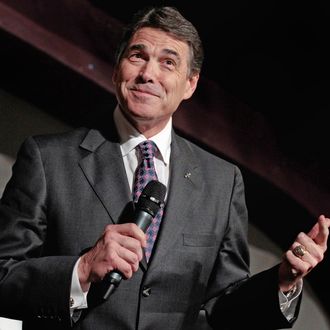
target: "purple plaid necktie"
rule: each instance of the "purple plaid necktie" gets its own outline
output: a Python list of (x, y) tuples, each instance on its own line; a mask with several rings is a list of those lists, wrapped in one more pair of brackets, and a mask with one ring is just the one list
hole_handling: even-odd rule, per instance
[[(157, 148), (154, 142), (149, 140), (145, 140), (137, 146), (137, 147), (140, 152), (142, 160), (138, 166), (135, 173), (135, 180), (133, 188), (133, 201), (136, 203), (142, 191), (148, 182), (152, 180), (158, 180), (154, 164), (154, 156), (156, 152)], [(152, 252), (153, 245), (156, 239), (160, 223), (163, 213), (162, 207), (157, 214), (153, 219), (152, 222), (148, 228), (146, 233), (147, 239), (147, 245), (145, 249), (145, 254), (148, 262)]]

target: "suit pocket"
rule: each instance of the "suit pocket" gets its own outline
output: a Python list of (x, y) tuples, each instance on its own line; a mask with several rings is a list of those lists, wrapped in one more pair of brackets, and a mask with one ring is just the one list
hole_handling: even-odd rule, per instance
[(198, 247), (211, 247), (216, 245), (216, 236), (213, 234), (183, 234), (183, 245), (187, 246)]

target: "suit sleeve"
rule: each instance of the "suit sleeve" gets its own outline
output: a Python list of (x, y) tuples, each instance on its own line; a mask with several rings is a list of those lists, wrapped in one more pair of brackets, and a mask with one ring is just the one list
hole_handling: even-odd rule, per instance
[(40, 150), (34, 138), (28, 138), (23, 144), (18, 153), (16, 162), (13, 167), (13, 174), (5, 189), (0, 205), (0, 316), (18, 319), (39, 318), (52, 319), (57, 322), (70, 322), (69, 304), (71, 277), (73, 266), (78, 257), (74, 256), (57, 256), (45, 255), (45, 239), (48, 234), (47, 201), (47, 182)]
[[(244, 184), (240, 171), (237, 167), (236, 170), (228, 215), (228, 224), (225, 237), (219, 251), (217, 263), (215, 267), (208, 285), (208, 291), (209, 299), (204, 306), (209, 324), (215, 329), (243, 329), (247, 328), (260, 329), (271, 329), (288, 328), (292, 326), (283, 315), (280, 309), (278, 294), (278, 275), (277, 266), (273, 268), (250, 277), (249, 268), (249, 251), (247, 238), (248, 222), (248, 214), (245, 201)], [(225, 287), (225, 289), (217, 289)]]

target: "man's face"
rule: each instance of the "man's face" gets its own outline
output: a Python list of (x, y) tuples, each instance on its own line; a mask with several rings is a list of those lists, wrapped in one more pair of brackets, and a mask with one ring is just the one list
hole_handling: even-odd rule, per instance
[(190, 60), (189, 48), (187, 44), (174, 38), (170, 35), (162, 30), (151, 28), (142, 28), (136, 32), (130, 41), (126, 50), (119, 64), (115, 70), (113, 81), (116, 87), (117, 96), (123, 112), (133, 125), (142, 133), (148, 130), (152, 127), (153, 134), (159, 132), (166, 124), (171, 116), (176, 110), (182, 100), (187, 99), (192, 95), (196, 87), (199, 76), (189, 77), (189, 69), (188, 64)]

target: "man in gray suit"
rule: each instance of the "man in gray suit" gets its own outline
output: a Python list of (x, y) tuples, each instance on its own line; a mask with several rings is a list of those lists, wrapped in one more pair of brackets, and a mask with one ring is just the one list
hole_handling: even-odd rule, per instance
[[(20, 149), (11, 179), (4, 192), (0, 207), (0, 315), (23, 320), (23, 329), (62, 329), (69, 328), (101, 330), (195, 329), (200, 312), (204, 310), (205, 320), (213, 329), (275, 329), (291, 327), (298, 314), (304, 276), (321, 261), (326, 250), (330, 220), (322, 215), (308, 234), (300, 233), (284, 256), (282, 262), (270, 269), (250, 277), (247, 235), (247, 213), (242, 175), (236, 166), (207, 152), (176, 134), (172, 127), (172, 116), (182, 101), (191, 97), (196, 88), (203, 60), (201, 41), (195, 28), (174, 7), (151, 8), (139, 13), (126, 31), (119, 49), (113, 81), (116, 88), (118, 103), (113, 115), (113, 123), (107, 123), (107, 130), (81, 128), (64, 134), (29, 137)], [(147, 139), (153, 141), (157, 148), (154, 161), (158, 179), (167, 187), (164, 214), (151, 257), (147, 262), (144, 255), (146, 235), (134, 222), (132, 216), (132, 192), (135, 170), (140, 160), (135, 146)], [(107, 274), (114, 270), (122, 274), (123, 279), (107, 300), (104, 295), (109, 286)]]

